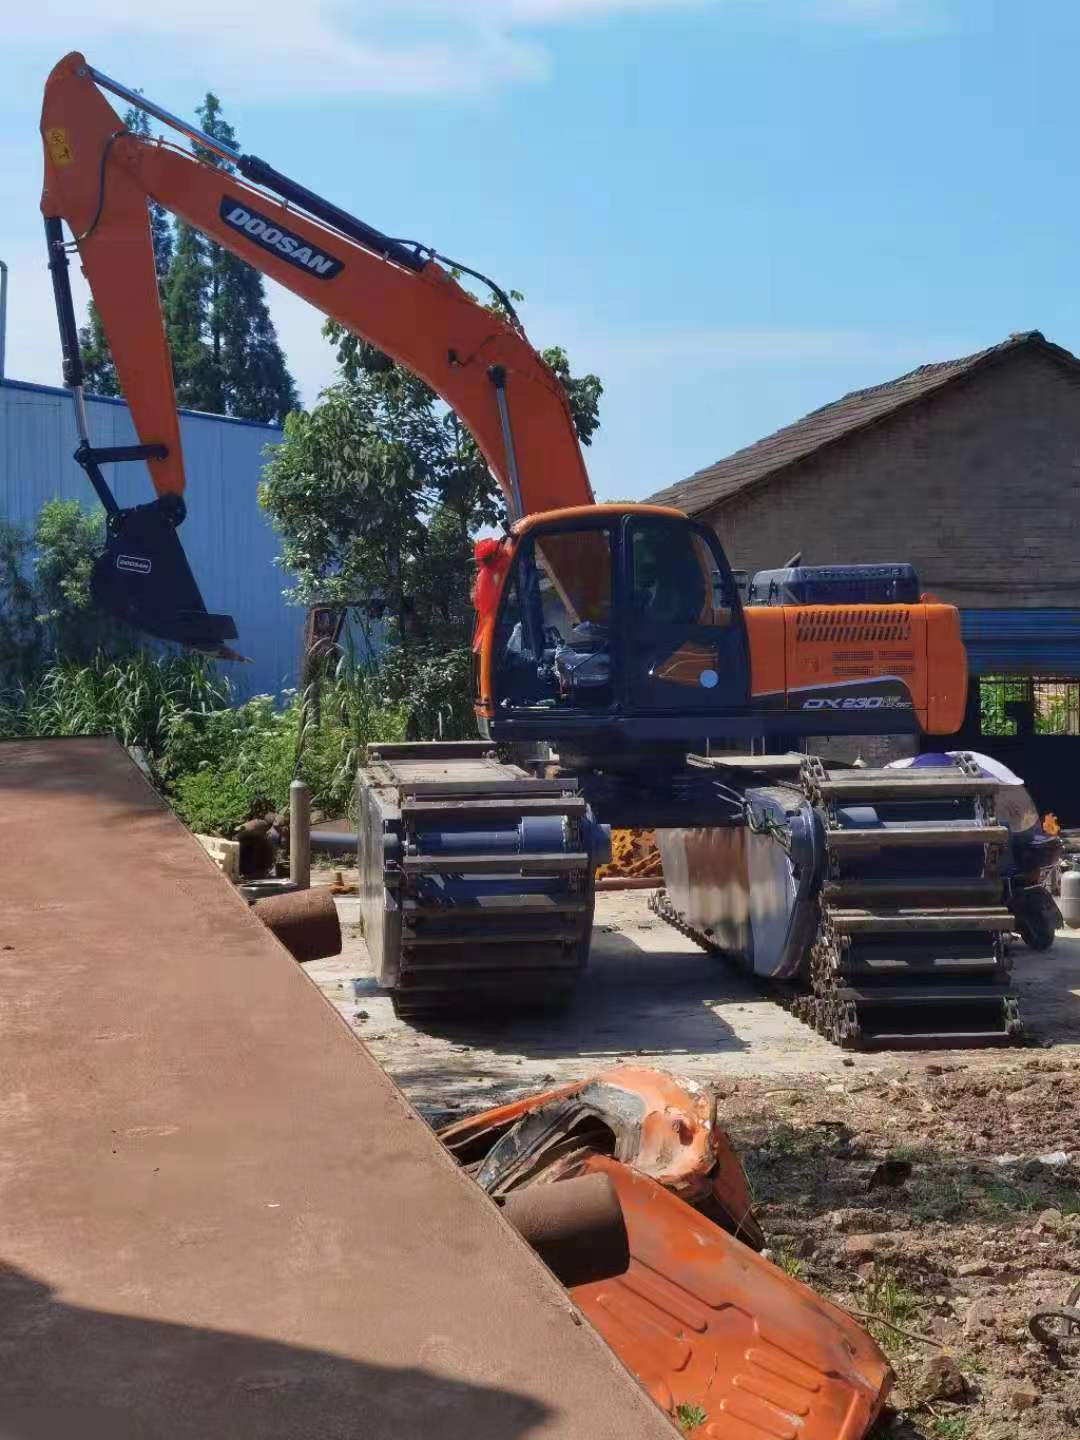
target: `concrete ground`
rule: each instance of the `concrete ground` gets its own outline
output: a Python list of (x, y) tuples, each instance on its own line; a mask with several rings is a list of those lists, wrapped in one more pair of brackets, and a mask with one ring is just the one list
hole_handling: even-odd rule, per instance
[[(706, 1082), (773, 1075), (785, 1081), (815, 1080), (827, 1087), (851, 1082), (856, 1075), (921, 1069), (941, 1061), (942, 1052), (867, 1054), (841, 1052), (778, 1007), (722, 961), (711, 957), (648, 911), (648, 893), (636, 891), (598, 895), (592, 959), (572, 1008), (562, 1015), (497, 1020), (486, 1017), (433, 1030), (415, 1028), (395, 1019), (389, 998), (376, 986), (357, 919), (357, 901), (339, 900), (345, 942), (341, 957), (306, 965), (306, 970), (413, 1103), (435, 1123), (584, 1075), (617, 1062), (638, 1060)], [(1015, 943), (1014, 980), (1031, 1041), (1080, 1059), (1080, 933), (1064, 931), (1050, 952), (1039, 955)], [(965, 1065), (1008, 1066), (1020, 1057), (1015, 1049), (962, 1052)]]

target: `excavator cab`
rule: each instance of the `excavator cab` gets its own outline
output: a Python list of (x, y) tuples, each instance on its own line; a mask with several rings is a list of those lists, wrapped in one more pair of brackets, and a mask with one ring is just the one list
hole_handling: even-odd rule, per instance
[(501, 591), (491, 625), (479, 624), (480, 718), (492, 739), (600, 738), (669, 739), (674, 731), (701, 738), (730, 731), (730, 721), (720, 718), (746, 708), (749, 695), (749, 668), (746, 629), (734, 578), (714, 534), (677, 511), (651, 506), (591, 506), (527, 518), (514, 527)]

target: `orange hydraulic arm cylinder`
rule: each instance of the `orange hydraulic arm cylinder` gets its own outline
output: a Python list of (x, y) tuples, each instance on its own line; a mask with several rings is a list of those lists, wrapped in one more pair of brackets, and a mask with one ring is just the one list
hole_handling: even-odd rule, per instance
[[(141, 443), (166, 446), (166, 457), (146, 459), (158, 495), (181, 495), (184, 475), (170, 359), (162, 325), (147, 213), (148, 199), (158, 203), (419, 375), (467, 425), (502, 489), (512, 516), (593, 501), (568, 402), (560, 382), (512, 321), (485, 308), (433, 259), (396, 241), (385, 241), (384, 254), (173, 145), (130, 135), (95, 83), (95, 74), (79, 53), (60, 60), (46, 83), (41, 126), (45, 150), (43, 215), (65, 221), (73, 234)], [(258, 174), (276, 176), (263, 162), (236, 156)]]

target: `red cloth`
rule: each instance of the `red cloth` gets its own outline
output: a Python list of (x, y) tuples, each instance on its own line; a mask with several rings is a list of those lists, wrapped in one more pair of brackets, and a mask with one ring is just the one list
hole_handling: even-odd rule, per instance
[(486, 536), (475, 543), (474, 558), (477, 569), (471, 597), (480, 622), (493, 616), (498, 603), (504, 577), (509, 566), (511, 556), (509, 543)]

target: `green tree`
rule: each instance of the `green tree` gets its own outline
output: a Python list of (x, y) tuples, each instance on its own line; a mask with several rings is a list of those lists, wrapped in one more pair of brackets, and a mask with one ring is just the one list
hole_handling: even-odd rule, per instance
[[(376, 349), (328, 321), (323, 333), (336, 345), (341, 376), (309, 414), (291, 416), (286, 423), (284, 443), (271, 449), (259, 498), (281, 535), (281, 564), (297, 578), (291, 596), (296, 602), (359, 600), (382, 623), (384, 696), (388, 702), (411, 709), (410, 733), (451, 737), (471, 731), (469, 638), (471, 627), (472, 538), (480, 528), (497, 524), (503, 516), (502, 498), (469, 431), (423, 382)], [(566, 385), (579, 437), (587, 444), (597, 428), (601, 381), (594, 375), (573, 377), (564, 351), (553, 348), (544, 355)]]
[(91, 299), (88, 306), (87, 324), (79, 329), (78, 336), (86, 389), (91, 394), (103, 396), (118, 396), (120, 392), (119, 379), (97, 307)]
[[(402, 588), (413, 600), (417, 632), (435, 636), (438, 644), (454, 636), (467, 641), (472, 617), (468, 597), (472, 574), (472, 538), (479, 529), (499, 524), (505, 518), (502, 498), (481, 453), (469, 431), (422, 380), (331, 320), (323, 331), (334, 345), (343, 377), (360, 397), (375, 397), (383, 433), (398, 438), (412, 457), (416, 473), (423, 477), (420, 505), (420, 534), (408, 561), (398, 568)], [(587, 446), (599, 425), (599, 404), (604, 386), (595, 374), (573, 376), (565, 350), (552, 346), (539, 353), (563, 384), (579, 440)], [(357, 573), (354, 593), (369, 594)], [(320, 594), (317, 576), (311, 587), (312, 596)], [(521, 292), (510, 291), (511, 300), (521, 301)]]
[[(91, 393), (106, 396), (119, 396), (120, 387), (111, 353), (96, 305), (90, 300), (87, 323), (78, 333), (87, 390)], [(157, 202), (149, 201), (148, 206), (151, 237), (160, 293), (162, 293), (173, 254), (173, 235), (167, 212)], [(145, 111), (133, 105), (124, 114), (124, 127), (133, 134), (147, 139), (150, 135), (149, 119)]]
[(34, 590), (38, 612), (36, 618), (44, 630), (48, 651), (65, 660), (84, 663), (99, 652), (115, 652), (131, 648), (131, 633), (96, 608), (91, 602), (90, 583), (93, 565), (104, 544), (104, 517), (100, 510), (85, 511), (79, 501), (55, 499), (44, 503), (34, 527)]
[[(185, 223), (177, 224), (175, 252), (165, 289), (165, 320), (180, 403), (201, 410), (278, 423), (298, 407), (298, 395), (270, 317), (261, 273)], [(236, 134), (223, 116), (219, 99), (210, 92), (197, 112), (205, 134), (235, 147)], [(228, 172), (233, 168), (215, 152), (195, 143), (193, 150), (199, 160)]]
[(33, 670), (40, 650), (40, 632), (36, 624), (36, 596), (32, 582), (28, 577), (30, 544), (26, 536), (16, 525), (0, 520), (0, 686), (27, 679)]
[(215, 375), (210, 351), (205, 338), (208, 316), (209, 277), (206, 240), (197, 230), (185, 224), (178, 224), (174, 252), (164, 289), (163, 318), (171, 355), (175, 389), (179, 406), (224, 414), (224, 395), (219, 376)]

